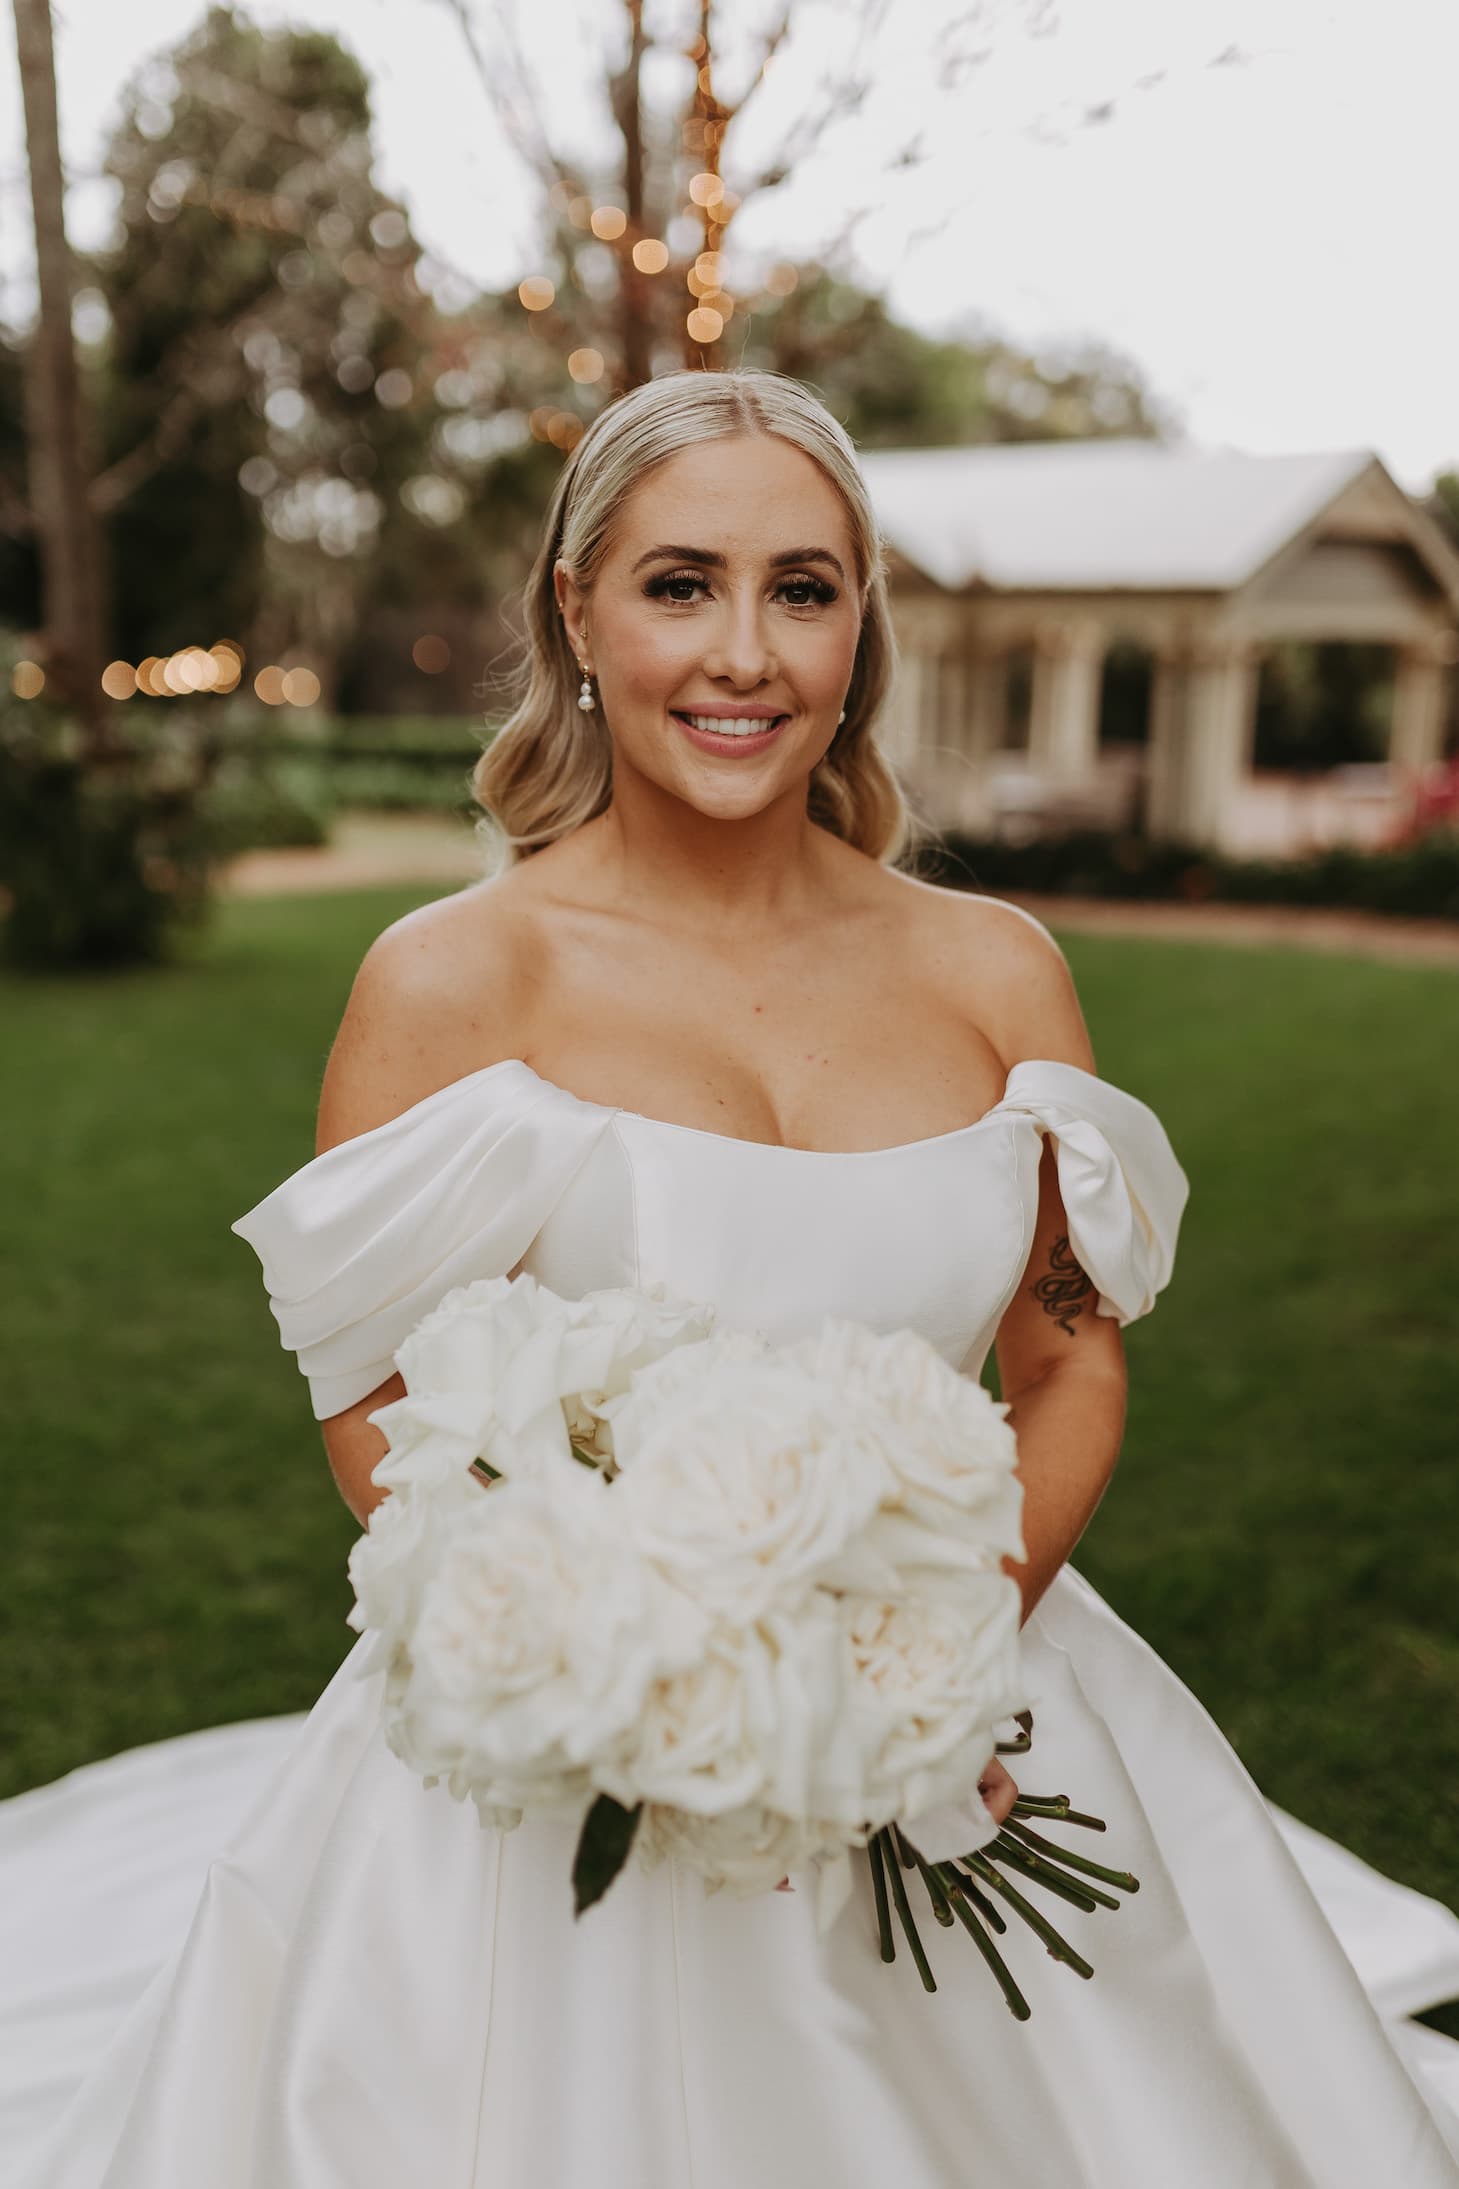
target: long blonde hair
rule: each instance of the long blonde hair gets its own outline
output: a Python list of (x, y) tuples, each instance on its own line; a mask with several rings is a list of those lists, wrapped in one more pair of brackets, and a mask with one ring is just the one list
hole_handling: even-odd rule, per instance
[(679, 371), (640, 385), (601, 411), (563, 464), (547, 515), (542, 544), (523, 591), (524, 637), (510, 680), (516, 703), (473, 769), (472, 790), (485, 815), (478, 828), (497, 872), (557, 840), (606, 809), (611, 799), (611, 741), (600, 714), (584, 714), (577, 705), (578, 670), (557, 607), (553, 571), (560, 558), (586, 592), (601, 566), (620, 507), (652, 466), (695, 443), (748, 434), (777, 436), (812, 456), (839, 492), (847, 509), (865, 606), (843, 722), (808, 782), (807, 813), (815, 823), (882, 862), (893, 863), (915, 834), (914, 818), (873, 733), (896, 663), (881, 539), (852, 441), (816, 396), (793, 379), (759, 369), (721, 372)]

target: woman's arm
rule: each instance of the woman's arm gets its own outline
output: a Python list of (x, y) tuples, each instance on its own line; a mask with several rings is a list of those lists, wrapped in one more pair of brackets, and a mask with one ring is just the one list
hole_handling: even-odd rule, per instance
[[(1126, 1420), (1127, 1376), (1123, 1337), (1116, 1319), (1096, 1314), (1096, 1289), (1073, 1253), (1058, 1181), (1055, 1144), (1045, 1135), (1038, 1172), (1038, 1210), (1030, 1254), (1017, 1291), (1001, 1319), (994, 1343), (1002, 1393), (1019, 1445), (1026, 1561), (1004, 1560), (1004, 1569), (1019, 1582), (1026, 1619), (1075, 1548), (1097, 1509), (1117, 1462)], [(1007, 1060), (1048, 1059), (1096, 1071), (1093, 1050), (1067, 961), (1046, 928), (1021, 914), (1002, 939), (1009, 973), (997, 1031)]]
[[(522, 973), (508, 923), (493, 916), (486, 890), (480, 887), (420, 908), (385, 929), (368, 951), (356, 975), (323, 1075), (316, 1132), (316, 1155), (374, 1128), (491, 1058), (490, 1030), (509, 1025)], [(388, 1492), (370, 1478), (389, 1448), (386, 1437), (367, 1417), (407, 1392), (403, 1377), (395, 1373), (356, 1403), (319, 1423), (330, 1467), (341, 1496), (362, 1527)]]

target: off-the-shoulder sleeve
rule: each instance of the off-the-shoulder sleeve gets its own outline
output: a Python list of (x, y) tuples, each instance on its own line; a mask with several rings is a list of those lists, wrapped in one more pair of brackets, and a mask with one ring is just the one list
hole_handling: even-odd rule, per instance
[(438, 1091), (377, 1128), (335, 1146), (297, 1170), (230, 1227), (257, 1252), (282, 1340), (309, 1381), (314, 1417), (322, 1420), (354, 1404), (392, 1374), (396, 1350), (410, 1330), (453, 1287), (480, 1277), (508, 1274), (526, 1251), (597, 1138), (612, 1125), (612, 1111), (583, 1103), (521, 1069), (488, 1067)]
[(1145, 1102), (1082, 1068), (1055, 1060), (1034, 1059), (1013, 1065), (1001, 1107), (1029, 1113), (1055, 1139), (1057, 1174), (1073, 1252), (1098, 1292), (1097, 1311), (1124, 1325), (1148, 1313), (1171, 1276), (1180, 1224), (1189, 1194), (1189, 1182), (1159, 1118)]

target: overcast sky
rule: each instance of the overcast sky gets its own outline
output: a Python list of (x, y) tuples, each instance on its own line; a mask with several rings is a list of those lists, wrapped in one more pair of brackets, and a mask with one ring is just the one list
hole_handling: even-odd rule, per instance
[[(745, 266), (817, 249), (851, 206), (882, 200), (857, 233), (861, 273), (905, 319), (930, 331), (975, 324), (1041, 352), (1095, 339), (1128, 355), (1195, 442), (1260, 450), (1374, 447), (1413, 492), (1459, 461), (1459, 280), (1452, 241), (1459, 0), (896, 0), (892, 0), (869, 107), (840, 125), (793, 185), (745, 208), (734, 233)], [(335, 31), (359, 56), (375, 84), (379, 181), (405, 203), (424, 246), (480, 284), (508, 285), (536, 265), (534, 194), (465, 63), (459, 35), (436, 0), (254, 0), (247, 12), (263, 24), (308, 23)], [(55, 0), (62, 123), (77, 243), (104, 239), (110, 197), (93, 175), (126, 76), (201, 19), (202, 0)], [(585, 158), (606, 138), (587, 59), (621, 19), (620, 0), (516, 0), (554, 140)], [(13, 39), (5, 36), (0, 80), (0, 314), (15, 323), (29, 314), (31, 256)], [(766, 150), (806, 97), (818, 56), (846, 53), (857, 0), (804, 0), (794, 39), (763, 87), (751, 149)], [(987, 50), (953, 95), (931, 88), (937, 38), (961, 20), (960, 44)], [(921, 132), (923, 163), (878, 184), (879, 164)], [(768, 13), (771, 0), (721, 0), (721, 18), (743, 25)], [(508, 0), (474, 0), (484, 28)], [(681, 0), (659, 0), (661, 22)]]

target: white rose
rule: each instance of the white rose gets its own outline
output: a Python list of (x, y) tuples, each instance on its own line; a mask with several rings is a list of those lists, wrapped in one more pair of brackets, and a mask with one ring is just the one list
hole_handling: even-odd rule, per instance
[(713, 1628), (696, 1661), (651, 1681), (632, 1724), (611, 1750), (602, 1747), (593, 1762), (594, 1785), (629, 1807), (642, 1800), (705, 1815), (721, 1813), (758, 1797), (766, 1783), (767, 1765), (761, 1742), (772, 1670), (768, 1647), (754, 1631)]
[(1006, 1554), (1021, 1560), (1027, 1553), (1021, 1532), (1022, 1486), (1016, 1477), (1017, 1442), (1008, 1418), (1011, 1409), (976, 1382), (955, 1370), (928, 1340), (910, 1329), (881, 1335), (864, 1326), (827, 1317), (819, 1333), (785, 1349), (813, 1375), (836, 1384), (851, 1402), (859, 1400), (868, 1408), (868, 1431), (883, 1436), (886, 1459), (899, 1484), (898, 1506), (910, 1518), (937, 1533), (951, 1529), (965, 1541), (977, 1541), (991, 1559)]
[(894, 1817), (908, 1823), (936, 1805), (972, 1796), (995, 1746), (997, 1724), (1027, 1703), (1019, 1650), (1020, 1592), (1011, 1576), (988, 1571), (945, 1582), (921, 1575), (916, 1593), (898, 1601), (848, 1595), (838, 1603), (852, 1662), (854, 1712), (873, 1736), (868, 1769), (868, 1821), (879, 1826)]
[(813, 1821), (800, 1822), (759, 1804), (751, 1803), (717, 1816), (689, 1816), (673, 1808), (647, 1807), (639, 1825), (633, 1846), (641, 1867), (649, 1870), (664, 1859), (675, 1859), (702, 1876), (706, 1895), (727, 1885), (738, 1897), (772, 1891), (791, 1871), (802, 1869), (829, 1848), (839, 1844), (833, 1827)]
[(656, 1359), (638, 1368), (626, 1390), (606, 1398), (597, 1409), (611, 1427), (619, 1468), (631, 1465), (634, 1453), (670, 1405), (696, 1390), (710, 1373), (732, 1375), (749, 1362), (761, 1362), (770, 1357), (770, 1345), (760, 1334), (732, 1327), (696, 1341), (684, 1342), (662, 1352)]
[(639, 1557), (613, 1519), (616, 1493), (599, 1478), (578, 1470), (543, 1481), (506, 1481), (479, 1494), (426, 1584), (418, 1620), (401, 1652), (406, 1672), (386, 1731), (394, 1749), (421, 1771), (447, 1776), (453, 1793), (473, 1792), (492, 1805), (578, 1801), (590, 1792), (589, 1763), (636, 1725), (652, 1681), (696, 1659), (706, 1634), (704, 1618)]
[[(614, 1487), (633, 1543), (706, 1608), (741, 1625), (794, 1600), (867, 1524), (891, 1484), (883, 1458), (834, 1389), (768, 1356), (736, 1360), (710, 1357), (651, 1413), (622, 1452), (623, 1473)], [(688, 1346), (645, 1374), (661, 1382), (711, 1349)]]

